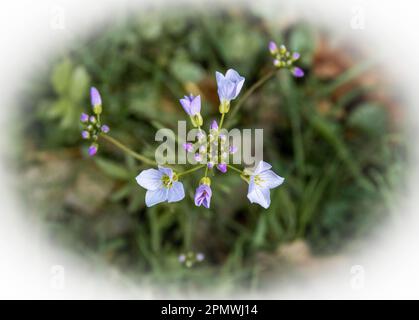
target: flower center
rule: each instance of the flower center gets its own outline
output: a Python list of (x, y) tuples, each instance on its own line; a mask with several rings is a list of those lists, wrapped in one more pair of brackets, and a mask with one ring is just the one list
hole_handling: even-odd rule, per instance
[(261, 187), (263, 187), (263, 184), (265, 180), (264, 180), (258, 175), (257, 174), (254, 178), (254, 180), (255, 184)]
[(167, 175), (163, 175), (162, 180), (161, 178), (163, 185), (167, 188), (171, 188), (173, 184), (173, 180)]

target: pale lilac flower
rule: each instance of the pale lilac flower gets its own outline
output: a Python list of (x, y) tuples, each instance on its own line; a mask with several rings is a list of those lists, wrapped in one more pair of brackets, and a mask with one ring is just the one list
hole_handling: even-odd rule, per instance
[(225, 163), (219, 163), (221, 164), (217, 164), (217, 166), (218, 170), (222, 172), (222, 173), (226, 173), (227, 171), (227, 164)]
[(172, 202), (176, 202), (182, 200), (185, 196), (183, 185), (181, 182), (178, 182), (175, 174), (172, 169), (159, 166), (158, 170), (154, 169), (148, 169), (141, 172), (136, 178), (137, 183), (143, 188), (147, 189), (145, 200), (147, 207), (150, 207), (154, 205), (165, 201)]
[(266, 209), (270, 206), (270, 189), (277, 187), (284, 182), (284, 178), (277, 175), (271, 170), (272, 166), (270, 164), (263, 161), (260, 161), (258, 165), (254, 171), (249, 174), (250, 176), (248, 192), (247, 196), (251, 203), (257, 203)]
[(218, 130), (219, 127), (217, 121), (215, 120), (213, 120), (210, 127), (211, 130)]
[(198, 254), (197, 252), (196, 259), (198, 262), (202, 262), (205, 258), (205, 255), (203, 253), (199, 252)]
[(219, 98), (221, 103), (229, 102), (234, 99), (238, 96), (243, 86), (245, 79), (244, 77), (240, 76), (238, 72), (230, 68), (225, 75), (217, 71), (216, 74), (216, 79), (218, 88), (218, 92)]
[(235, 146), (231, 145), (230, 147), (229, 145), (229, 153), (232, 154), (236, 153), (238, 150), (239, 149)]
[(185, 111), (189, 116), (193, 116), (199, 114), (201, 109), (201, 99), (199, 95), (195, 97), (191, 94), (190, 96), (186, 96), (182, 99), (180, 99), (180, 102)]
[(203, 160), (202, 155), (198, 153), (197, 152), (194, 156), (195, 161), (200, 162)]
[(272, 54), (274, 55), (275, 54), (278, 52), (278, 48), (275, 42), (274, 41), (270, 41), (269, 44), (269, 46), (268, 46), (271, 53)]
[(191, 143), (184, 143), (183, 146), (184, 150), (186, 150), (188, 152), (192, 152), (194, 149), (193, 144)]
[(210, 169), (212, 169), (214, 166), (214, 162), (210, 161), (207, 163), (207, 167)]
[(207, 208), (209, 208), (212, 194), (212, 191), (210, 187), (206, 184), (202, 184), (196, 189), (195, 198), (195, 204), (196, 206), (200, 206), (202, 205)]
[(299, 59), (300, 57), (300, 53), (296, 52), (295, 51), (292, 55), (292, 59), (295, 61)]
[(80, 117), (80, 121), (84, 123), (88, 121), (89, 119), (89, 118), (88, 114), (84, 113), (82, 113)]
[(91, 87), (90, 91), (91, 101), (92, 106), (97, 106), (102, 104), (101, 97), (99, 92), (95, 87)]
[(105, 125), (102, 125), (101, 127), (101, 131), (104, 133), (108, 133), (110, 130), (109, 126)]
[(292, 73), (295, 77), (299, 78), (304, 76), (304, 72), (301, 68), (297, 67), (295, 67), (292, 69)]
[(90, 133), (88, 131), (84, 130), (83, 130), (81, 134), (83, 139), (89, 139), (90, 135)]
[(98, 149), (97, 145), (91, 145), (88, 150), (89, 156), (93, 156), (97, 153)]

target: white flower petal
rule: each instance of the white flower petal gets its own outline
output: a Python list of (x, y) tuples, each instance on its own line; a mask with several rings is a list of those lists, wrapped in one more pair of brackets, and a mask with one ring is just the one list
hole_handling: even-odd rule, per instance
[(169, 177), (171, 180), (173, 176), (173, 171), (172, 169), (161, 166), (158, 167), (161, 174), (162, 173), (164, 175), (170, 176)]
[(180, 182), (173, 182), (172, 186), (168, 191), (168, 202), (176, 202), (182, 200), (185, 196), (184, 188), (182, 183)]
[(200, 113), (201, 107), (201, 99), (200, 95), (197, 95), (191, 102), (191, 113), (192, 115), (196, 115), (196, 114)]
[(258, 187), (254, 182), (252, 178), (250, 184), (249, 182), (249, 187), (247, 196), (251, 203), (257, 203), (263, 207), (263, 208), (267, 209), (270, 205), (271, 200), (270, 199), (270, 193), (269, 188), (264, 188)]
[(223, 74), (217, 71), (216, 72), (216, 78), (217, 86), (219, 86), (220, 82), (225, 78)]
[(166, 201), (168, 197), (168, 189), (164, 187), (162, 187), (156, 190), (148, 190), (147, 193), (146, 191), (145, 202), (148, 208), (156, 204)]
[(159, 170), (153, 169), (148, 169), (143, 171), (136, 177), (136, 179), (137, 183), (142, 187), (148, 190), (155, 190), (161, 187), (162, 185), (162, 175), (163, 175)]
[(238, 94), (239, 95), (242, 88), (244, 84), (245, 80), (243, 77), (242, 80), (239, 81), (236, 86), (235, 95), (234, 99), (237, 98)]
[(263, 172), (272, 168), (272, 167), (269, 163), (262, 161), (260, 161), (254, 171), (254, 174), (257, 175)]
[(275, 188), (282, 184), (284, 182), (284, 178), (279, 176), (271, 170), (267, 170), (265, 171), (264, 171), (258, 175), (260, 183), (263, 187), (270, 188), (270, 189)]

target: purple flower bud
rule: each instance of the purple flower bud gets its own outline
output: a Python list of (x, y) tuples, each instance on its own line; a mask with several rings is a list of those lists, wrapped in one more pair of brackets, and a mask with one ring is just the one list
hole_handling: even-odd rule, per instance
[(199, 95), (195, 97), (191, 94), (190, 96), (186, 96), (182, 99), (180, 99), (180, 102), (185, 111), (189, 116), (193, 116), (200, 113), (201, 107), (201, 99)]
[(214, 163), (210, 161), (207, 163), (207, 167), (210, 169), (212, 169), (214, 167)]
[(98, 149), (97, 145), (91, 145), (88, 150), (89, 156), (93, 156), (97, 153)]
[(91, 87), (90, 91), (91, 101), (92, 106), (102, 105), (101, 97), (98, 90), (94, 87)]
[(195, 161), (200, 162), (202, 161), (202, 155), (198, 153), (196, 153), (194, 157)]
[(96, 118), (94, 116), (90, 116), (89, 121), (92, 123), (96, 123)]
[(187, 257), (183, 254), (182, 254), (178, 256), (178, 261), (181, 263), (185, 262), (186, 258)]
[(271, 53), (272, 54), (276, 54), (278, 52), (278, 48), (275, 42), (271, 41), (269, 42), (269, 46), (268, 46)]
[(102, 125), (101, 127), (101, 131), (104, 133), (108, 133), (110, 130), (109, 126), (105, 125)]
[(205, 259), (205, 255), (202, 253), (197, 253), (196, 257), (197, 261), (201, 262)]
[(292, 58), (294, 61), (299, 59), (300, 58), (300, 54), (298, 52), (294, 52), (292, 55)]
[(199, 152), (202, 153), (206, 153), (207, 149), (207, 146), (205, 145), (201, 145), (199, 148)]
[(211, 124), (210, 129), (214, 130), (218, 130), (219, 127), (217, 121), (215, 120), (213, 120)]
[(273, 62), (274, 66), (279, 67), (281, 67), (281, 61), (277, 59), (273, 59), (275, 60)]
[(226, 173), (227, 171), (227, 164), (225, 163), (219, 163), (221, 164), (217, 164), (217, 166), (218, 170), (222, 172), (222, 173)]
[(210, 206), (210, 202), (212, 194), (212, 191), (210, 187), (206, 184), (201, 184), (196, 190), (195, 196), (194, 201), (195, 199), (195, 204), (196, 206), (200, 206), (202, 205), (207, 208), (211, 207)]
[(236, 146), (229, 146), (229, 153), (232, 154), (236, 153), (238, 149)]
[(294, 67), (292, 71), (292, 73), (295, 77), (300, 78), (304, 76), (304, 72), (301, 68), (297, 67)]
[(82, 138), (84, 139), (88, 139), (90, 136), (89, 132), (85, 130), (84, 129), (81, 133)]
[(80, 117), (80, 121), (84, 123), (88, 121), (89, 118), (88, 114), (84, 113), (82, 113)]
[(184, 143), (183, 146), (184, 150), (186, 150), (188, 152), (192, 152), (194, 148), (192, 143)]

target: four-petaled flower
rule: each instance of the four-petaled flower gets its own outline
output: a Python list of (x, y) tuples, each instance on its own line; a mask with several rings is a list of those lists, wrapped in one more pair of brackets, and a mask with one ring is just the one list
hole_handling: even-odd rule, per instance
[(148, 207), (152, 206), (159, 203), (166, 201), (171, 202), (176, 202), (182, 200), (185, 196), (183, 185), (178, 179), (176, 173), (174, 173), (172, 169), (159, 166), (158, 170), (154, 169), (148, 169), (141, 172), (136, 178), (136, 180), (139, 185), (147, 190), (145, 198), (145, 202)]
[(200, 113), (201, 107), (201, 99), (200, 95), (196, 96), (193, 96), (192, 94), (188, 96), (186, 96), (182, 99), (180, 99), (180, 102), (185, 111), (189, 116), (193, 116), (199, 113)]
[(188, 96), (184, 96), (184, 98), (179, 100), (181, 101), (180, 102), (185, 111), (190, 117), (192, 123), (194, 127), (200, 127), (203, 123), (203, 119), (200, 113), (201, 107), (201, 100), (200, 95), (196, 96), (195, 96), (191, 94)]
[(240, 76), (238, 72), (230, 68), (225, 75), (217, 71), (216, 74), (216, 78), (218, 90), (218, 94), (220, 101), (220, 113), (228, 113), (230, 105), (230, 101), (236, 98), (239, 94), (243, 86), (245, 79), (244, 77)]
[(279, 176), (271, 170), (272, 166), (268, 163), (261, 160), (254, 171), (246, 169), (245, 173), (249, 178), (249, 183), (248, 192), (247, 196), (251, 203), (257, 203), (266, 209), (270, 206), (271, 199), (270, 198), (270, 189), (277, 187), (284, 182), (284, 178)]
[(200, 206), (202, 205), (207, 208), (209, 208), (212, 194), (212, 191), (209, 185), (205, 184), (201, 184), (196, 190), (195, 196), (194, 201), (195, 199), (195, 204), (196, 206)]

